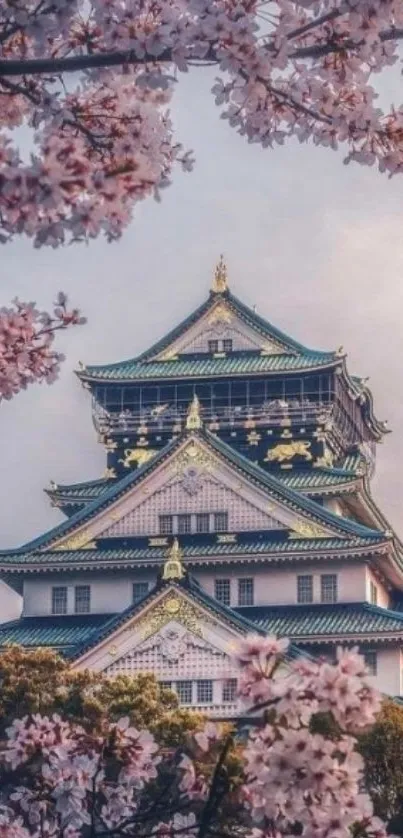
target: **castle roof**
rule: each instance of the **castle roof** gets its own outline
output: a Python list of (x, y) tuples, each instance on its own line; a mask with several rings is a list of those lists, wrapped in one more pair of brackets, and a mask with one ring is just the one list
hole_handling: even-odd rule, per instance
[[(323, 494), (338, 494), (342, 492), (356, 490), (357, 480), (362, 481), (362, 475), (352, 468), (336, 467), (299, 467), (290, 471), (280, 471), (275, 475), (281, 483), (297, 491), (301, 491), (309, 495), (311, 493), (317, 495), (323, 490)], [(100, 497), (111, 488), (112, 483), (116, 481), (112, 478), (95, 480), (72, 484), (53, 484), (45, 490), (55, 504), (61, 507), (71, 505), (84, 505)], [(355, 459), (360, 462), (360, 457)]]
[[(164, 337), (139, 356), (113, 364), (84, 366), (76, 372), (79, 378), (90, 386), (98, 384), (108, 385), (181, 380), (197, 380), (243, 376), (260, 376), (305, 373), (337, 369), (344, 380), (351, 397), (360, 403), (367, 424), (376, 439), (380, 439), (387, 431), (385, 423), (378, 421), (374, 414), (372, 394), (362, 378), (348, 374), (346, 363), (346, 356), (341, 349), (331, 352), (310, 349), (279, 330), (247, 306), (229, 291), (212, 291), (207, 300)], [(185, 337), (198, 323), (211, 320), (220, 310), (223, 317), (233, 318), (254, 337), (254, 349), (233, 351), (228, 354), (199, 352), (187, 353)]]
[(376, 606), (366, 602), (352, 603), (343, 603), (283, 606), (255, 606), (239, 609), (255, 626), (269, 634), (285, 636), (297, 642), (321, 643), (327, 641), (363, 639), (378, 641), (395, 638), (403, 634), (403, 613)]
[[(254, 374), (258, 373), (292, 371), (300, 369), (316, 369), (329, 366), (341, 360), (337, 353), (318, 351), (309, 349), (282, 332), (244, 304), (230, 292), (220, 294), (212, 292), (207, 300), (164, 337), (142, 354), (130, 360), (104, 365), (88, 366), (77, 372), (80, 379), (88, 381), (130, 381), (146, 379), (162, 379), (176, 377), (210, 377), (225, 375)], [(250, 352), (237, 352), (229, 357), (222, 358), (206, 357), (177, 357), (179, 359), (157, 360), (198, 321), (203, 318), (216, 306), (218, 298), (224, 301), (230, 311), (261, 336), (262, 341), (273, 341), (276, 349), (274, 354), (266, 355)]]
[(52, 529), (19, 548), (0, 551), (0, 569), (5, 557), (12, 555), (16, 557), (25, 553), (47, 548), (52, 548), (63, 536), (67, 536), (95, 517), (102, 511), (131, 489), (138, 485), (160, 465), (169, 458), (173, 458), (184, 442), (192, 436), (228, 465), (244, 476), (250, 484), (255, 485), (267, 492), (271, 498), (286, 506), (290, 510), (309, 519), (313, 524), (330, 528), (327, 536), (362, 538), (375, 542), (386, 541), (385, 533), (365, 526), (353, 520), (338, 516), (309, 498), (282, 483), (277, 477), (269, 473), (208, 431), (203, 429), (193, 434), (185, 431), (147, 462), (118, 481), (111, 481), (112, 485), (99, 497), (93, 500), (72, 516)]
[[(232, 609), (222, 605), (194, 584), (189, 592), (192, 599), (212, 612), (241, 633), (248, 631), (287, 637), (295, 643), (316, 644), (360, 641), (377, 643), (403, 637), (403, 613), (378, 607), (365, 602), (285, 606), (256, 606)], [(68, 615), (61, 617), (23, 617), (0, 626), (0, 648), (13, 643), (30, 648), (47, 647), (55, 648), (68, 657), (77, 657), (106, 638), (142, 610), (159, 593), (156, 587), (139, 603), (118, 614)], [(295, 648), (291, 648), (291, 655), (295, 654)], [(176, 588), (176, 582), (169, 585)]]

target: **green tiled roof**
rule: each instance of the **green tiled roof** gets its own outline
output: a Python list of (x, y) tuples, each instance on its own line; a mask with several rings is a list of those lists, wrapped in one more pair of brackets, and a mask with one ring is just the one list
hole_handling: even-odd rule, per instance
[[(107, 365), (89, 366), (78, 372), (79, 378), (110, 381), (134, 380), (148, 378), (197, 377), (283, 371), (301, 369), (308, 369), (326, 366), (337, 359), (335, 353), (323, 352), (311, 350), (286, 335), (246, 306), (236, 297), (228, 291), (221, 295), (211, 294), (208, 299), (167, 335), (138, 357), (130, 360)], [(224, 298), (234, 313), (266, 339), (273, 339), (284, 348), (284, 353), (269, 356), (251, 355), (244, 353), (235, 353), (230, 357), (219, 359), (210, 357), (158, 362), (150, 360), (167, 348), (215, 305), (218, 296)]]
[(28, 647), (47, 646), (63, 650), (72, 648), (79, 643), (85, 642), (109, 619), (111, 615), (85, 615), (81, 616), (71, 615), (60, 617), (25, 617), (0, 625), (0, 647), (9, 644), (17, 644)]
[[(299, 554), (307, 555), (311, 558), (329, 553), (350, 553), (376, 550), (379, 543), (372, 538), (357, 536), (348, 538), (293, 539), (273, 541), (266, 537), (235, 543), (181, 544), (185, 560), (193, 561), (196, 565), (198, 559), (221, 558), (249, 555), (259, 557), (277, 557)], [(30, 551), (22, 553), (0, 553), (0, 569), (6, 572), (27, 567), (38, 568), (63, 567), (67, 569), (74, 564), (93, 567), (100, 566), (129, 566), (143, 561), (161, 566), (166, 556), (166, 548), (140, 547), (131, 547), (101, 548), (93, 550), (82, 550), (66, 551), (62, 550)]]
[(373, 635), (374, 639), (385, 634), (403, 633), (403, 614), (378, 607), (365, 602), (363, 603), (343, 603), (324, 605), (306, 605), (253, 607), (236, 609), (256, 625), (259, 629), (263, 629), (269, 634), (273, 634), (289, 637), (295, 640), (308, 637), (315, 639), (319, 637), (339, 637), (345, 635)]
[(263, 355), (252, 355), (240, 353), (234, 353), (224, 358), (204, 357), (180, 359), (176, 360), (142, 362), (135, 359), (105, 366), (89, 366), (80, 374), (81, 378), (89, 380), (116, 381), (161, 380), (176, 378), (185, 378), (189, 379), (250, 374), (259, 374), (271, 372), (286, 372), (304, 369), (311, 370), (327, 367), (336, 362), (333, 354), (313, 353), (306, 355), (283, 354)]
[(332, 487), (342, 487), (343, 485), (356, 482), (357, 476), (354, 471), (340, 468), (314, 468), (310, 467), (278, 472), (276, 476), (284, 485), (295, 490), (300, 491)]
[[(193, 583), (187, 592), (200, 604), (212, 610), (220, 617), (237, 627), (241, 632), (254, 631), (288, 637), (296, 643), (325, 640), (336, 641), (342, 638), (364, 637), (373, 640), (403, 635), (403, 614), (374, 606), (367, 603), (341, 603), (330, 605), (267, 606), (231, 609), (221, 605)], [(0, 626), (0, 648), (13, 643), (30, 648), (43, 647), (56, 648), (70, 657), (76, 657), (103, 640), (143, 609), (144, 605), (158, 593), (157, 587), (143, 601), (118, 614), (78, 615), (35, 617), (24, 617)]]
[(99, 478), (101, 479), (72, 484), (57, 484), (44, 490), (52, 497), (79, 502), (85, 502), (99, 497), (112, 487), (112, 479)]

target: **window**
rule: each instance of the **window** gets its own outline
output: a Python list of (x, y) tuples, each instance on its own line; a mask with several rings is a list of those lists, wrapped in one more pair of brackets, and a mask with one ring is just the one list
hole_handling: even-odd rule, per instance
[(141, 581), (143, 582), (134, 582), (132, 590), (132, 598), (133, 604), (137, 603), (145, 597), (148, 592), (149, 588), (148, 582)]
[(297, 602), (300, 604), (313, 602), (313, 579), (312, 575), (298, 575), (297, 578)]
[(160, 534), (164, 535), (165, 534), (172, 534), (173, 530), (173, 515), (159, 515), (159, 526)]
[(170, 681), (160, 681), (159, 684), (160, 688), (163, 689), (171, 690), (172, 688), (172, 682)]
[(378, 591), (377, 586), (372, 582), (374, 581), (370, 581), (370, 601), (373, 605), (377, 605), (378, 603)]
[(186, 534), (191, 532), (191, 514), (182, 514), (178, 516), (178, 534)]
[(210, 517), (208, 513), (200, 513), (196, 515), (196, 533), (205, 533), (209, 532), (210, 528)]
[(337, 589), (337, 574), (322, 574), (321, 577), (321, 599), (322, 603), (333, 603), (337, 601), (338, 592)]
[(212, 703), (213, 699), (213, 682), (210, 680), (202, 680), (197, 682), (197, 703)]
[(217, 532), (224, 532), (228, 530), (228, 512), (218, 512), (214, 514), (214, 530)]
[(211, 353), (218, 353), (219, 349), (219, 344), (218, 340), (209, 340), (208, 343), (208, 351)]
[(63, 614), (61, 615), (67, 614), (67, 587), (63, 586), (52, 587), (52, 614)]
[(226, 352), (232, 352), (233, 347), (233, 343), (232, 339), (224, 339), (223, 342), (223, 351)]
[(75, 613), (82, 614), (90, 612), (90, 604), (91, 590), (89, 585), (80, 585), (75, 587)]
[(370, 675), (377, 675), (377, 653), (375, 649), (366, 649), (361, 651), (363, 657), (367, 668)]
[(236, 701), (237, 693), (237, 679), (230, 679), (223, 683), (222, 694), (222, 702), (232, 702)]
[(247, 578), (243, 579), (238, 579), (238, 602), (239, 606), (249, 606), (254, 604), (254, 580), (251, 578)]
[(175, 686), (178, 699), (180, 704), (192, 704), (192, 681), (178, 681)]
[(231, 601), (230, 592), (230, 579), (215, 579), (215, 597), (218, 601), (226, 606), (230, 606), (230, 599)]

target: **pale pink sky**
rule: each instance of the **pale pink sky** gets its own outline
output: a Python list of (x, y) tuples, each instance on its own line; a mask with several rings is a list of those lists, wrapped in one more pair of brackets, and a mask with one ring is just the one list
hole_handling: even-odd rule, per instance
[(231, 289), (250, 306), (256, 304), (258, 313), (312, 348), (331, 350), (343, 345), (348, 352), (350, 372), (370, 377), (377, 417), (388, 420), (393, 432), (379, 449), (377, 475), (373, 485), (374, 496), (402, 537), (401, 507), (403, 496), (403, 386), (401, 369), (403, 353), (402, 303), (403, 251), (402, 237), (403, 177), (390, 180), (371, 169), (342, 165), (342, 154), (293, 143), (271, 151), (248, 145), (221, 120), (209, 91), (210, 73), (198, 71), (181, 80), (173, 112), (180, 139), (197, 153), (196, 170), (188, 176), (176, 171), (173, 186), (164, 192), (162, 203), (144, 202), (121, 242), (110, 246), (103, 241), (58, 251), (35, 250), (23, 241), (2, 249), (2, 305), (16, 295), (47, 305), (57, 290), (64, 289), (89, 318), (88, 325), (63, 337), (58, 343), (69, 355), (59, 382), (52, 387), (36, 386), (1, 407), (0, 548), (6, 548), (21, 543), (57, 523), (61, 515), (50, 507), (42, 489), (52, 479), (60, 483), (86, 480), (101, 476), (106, 456), (92, 428), (89, 398), (71, 371), (80, 359), (87, 363), (111, 362), (133, 356), (153, 342), (207, 296), (213, 267), (222, 250), (228, 262)]

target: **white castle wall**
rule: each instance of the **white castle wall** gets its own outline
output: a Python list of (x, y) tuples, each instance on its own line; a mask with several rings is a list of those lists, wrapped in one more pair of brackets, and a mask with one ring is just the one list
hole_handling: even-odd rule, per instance
[[(216, 578), (229, 578), (231, 582), (231, 605), (237, 606), (238, 585), (237, 580), (246, 577), (254, 578), (254, 601), (256, 605), (284, 605), (297, 603), (297, 574), (313, 574), (314, 603), (319, 603), (321, 599), (320, 578), (321, 573), (336, 573), (338, 577), (338, 602), (356, 602), (369, 600), (368, 570), (364, 564), (349, 565), (333, 562), (313, 565), (307, 564), (292, 568), (277, 569), (269, 566), (237, 564), (232, 563), (227, 566), (193, 570), (193, 576), (199, 581), (206, 592), (214, 596), (214, 583)], [(139, 569), (139, 571), (117, 572), (109, 576), (98, 573), (73, 576), (67, 578), (46, 576), (27, 579), (24, 584), (24, 616), (51, 614), (51, 589), (53, 585), (67, 584), (68, 588), (68, 613), (74, 613), (74, 585), (91, 584), (91, 613), (114, 613), (122, 611), (132, 603), (132, 583), (136, 581), (147, 581), (152, 587), (156, 578), (156, 571)]]

